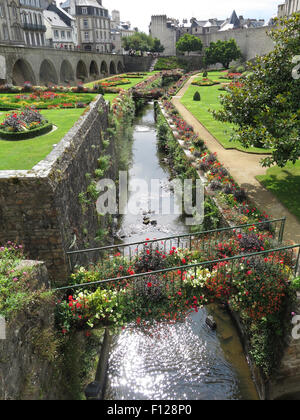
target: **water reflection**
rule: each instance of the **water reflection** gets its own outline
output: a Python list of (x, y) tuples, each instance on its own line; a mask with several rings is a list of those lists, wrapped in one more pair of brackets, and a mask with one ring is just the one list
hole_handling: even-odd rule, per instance
[(210, 330), (205, 323), (207, 310), (203, 309), (189, 317), (185, 323), (178, 323), (174, 325), (167, 325), (151, 329), (146, 333), (139, 330), (126, 330), (119, 336), (115, 340), (110, 359), (109, 378), (106, 398), (117, 400), (226, 400), (257, 399), (256, 392), (249, 376), (247, 364), (240, 348), (235, 353), (235, 363), (239, 365), (243, 364), (244, 378), (227, 359), (217, 333)]
[[(110, 358), (106, 399), (115, 400), (231, 400), (248, 399), (253, 400), (258, 398), (243, 351), (239, 338), (229, 316), (216, 307), (210, 307), (193, 314), (183, 323), (161, 326), (145, 334), (139, 330), (127, 329), (114, 339), (114, 344)], [(135, 176), (149, 181), (154, 178), (162, 180), (162, 188), (168, 188), (169, 172), (163, 163), (157, 150), (154, 114), (153, 106), (149, 106), (144, 111), (143, 115), (137, 120), (135, 125), (131, 168), (129, 172), (129, 183)], [(122, 218), (120, 230), (124, 243), (164, 237), (187, 232), (187, 228), (177, 215), (154, 215), (158, 224), (145, 226), (143, 222), (144, 213), (150, 210), (144, 202), (139, 216), (126, 215)], [(212, 311), (218, 323), (218, 331), (214, 332), (209, 329), (205, 322), (208, 311)]]
[[(189, 232), (187, 228), (182, 222), (177, 202), (173, 191), (169, 188), (170, 182), (169, 183), (170, 174), (167, 168), (161, 164), (157, 148), (155, 122), (153, 105), (149, 105), (144, 110), (142, 114), (136, 121), (134, 129), (131, 163), (128, 173), (128, 178), (129, 190), (135, 189), (135, 179), (142, 179), (147, 183), (149, 191), (141, 191), (138, 193), (139, 205), (139, 214), (135, 215), (130, 212), (122, 217), (120, 230), (117, 235), (126, 243), (125, 237), (131, 242), (142, 241), (148, 237), (152, 239), (181, 234)], [(137, 197), (136, 192), (129, 193), (127, 206), (129, 209), (136, 207)], [(160, 188), (159, 194), (150, 194), (152, 180), (159, 180)], [(153, 224), (144, 224), (144, 217), (148, 215)], [(162, 212), (161, 210), (167, 208), (170, 202), (171, 212)]]

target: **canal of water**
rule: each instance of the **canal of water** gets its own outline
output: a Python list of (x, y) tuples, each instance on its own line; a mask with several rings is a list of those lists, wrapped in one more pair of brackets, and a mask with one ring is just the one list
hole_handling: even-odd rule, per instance
[[(218, 306), (210, 306), (190, 316), (185, 322), (172, 325), (158, 325), (146, 333), (138, 329), (128, 328), (114, 338), (109, 363), (106, 397), (107, 400), (254, 400), (258, 397), (239, 337), (229, 315)], [(148, 184), (153, 179), (159, 179), (161, 183), (161, 204), (173, 194), (168, 188), (170, 173), (157, 148), (155, 120), (153, 104), (149, 104), (136, 119), (134, 125), (131, 160), (128, 179), (131, 186), (136, 178), (144, 179)], [(187, 232), (187, 228), (181, 218), (175, 214), (153, 215), (147, 194), (140, 190), (139, 215), (126, 214), (122, 218), (119, 235), (125, 243), (176, 235)], [(218, 326), (217, 331), (210, 330), (205, 321), (208, 314), (213, 314)], [(131, 200), (136, 200), (137, 194), (131, 193), (127, 203), (131, 206)], [(152, 219), (153, 224), (144, 225), (145, 218)], [(151, 206), (157, 197), (152, 197)]]

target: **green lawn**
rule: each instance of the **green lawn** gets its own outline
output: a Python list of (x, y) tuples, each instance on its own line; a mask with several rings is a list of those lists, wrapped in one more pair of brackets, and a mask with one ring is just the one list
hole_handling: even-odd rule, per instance
[(280, 200), (282, 204), (284, 204), (292, 214), (293, 214), (300, 220), (300, 160), (294, 165), (291, 163), (284, 168), (280, 168), (276, 166), (268, 169), (266, 176), (257, 176), (257, 179)]
[[(137, 78), (130, 78), (130, 83), (123, 85), (118, 86), (125, 90), (129, 90), (131, 88), (135, 86), (139, 83), (147, 79), (157, 73), (157, 71), (152, 71), (154, 72), (144, 72), (142, 73), (147, 73), (145, 76)], [(117, 93), (108, 93), (104, 95), (105, 100), (112, 102), (118, 95)], [(85, 84), (85, 87), (87, 87), (91, 88), (96, 84), (100, 82), (105, 80), (109, 80), (109, 78), (105, 79), (103, 79), (89, 83)], [(116, 77), (116, 76), (124, 78), (126, 78), (126, 74), (131, 74), (129, 73), (123, 73), (125, 74), (116, 75), (111, 77)]]
[[(48, 120), (58, 127), (55, 131), (42, 136), (27, 140), (13, 142), (9, 141), (0, 140), (0, 170), (29, 170), (48, 155), (53, 149), (53, 145), (59, 143), (64, 136), (72, 127), (84, 111), (84, 109), (65, 109), (63, 110), (46, 110), (41, 112)], [(2, 112), (0, 115), (0, 123), (5, 118), (6, 112)]]
[[(218, 90), (221, 85), (217, 85), (208, 87), (191, 85), (180, 102), (206, 127), (206, 128), (223, 146), (226, 149), (235, 149), (251, 153), (255, 153), (264, 154), (270, 152), (269, 150), (252, 147), (248, 149), (244, 148), (239, 142), (230, 142), (231, 133), (233, 125), (217, 121), (213, 117), (209, 110), (217, 110), (221, 109), (221, 105), (219, 101), (219, 96), (227, 92)], [(208, 72), (208, 78), (223, 83), (229, 82), (224, 79), (220, 79), (221, 72)], [(201, 96), (201, 101), (199, 102), (193, 100), (193, 96), (197, 90)], [(202, 80), (202, 73), (200, 78)]]

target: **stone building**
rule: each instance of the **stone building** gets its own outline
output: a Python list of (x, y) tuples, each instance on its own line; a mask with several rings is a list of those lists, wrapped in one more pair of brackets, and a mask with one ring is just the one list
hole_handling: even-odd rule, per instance
[(207, 41), (210, 35), (222, 32), (225, 32), (224, 37), (221, 33), (220, 38), (227, 38), (228, 31), (258, 28), (263, 28), (265, 25), (265, 19), (246, 19), (242, 16), (238, 16), (235, 10), (227, 20), (221, 20), (216, 18), (205, 20), (198, 20), (193, 17), (190, 21), (190, 26), (185, 19), (182, 24), (179, 24), (179, 20), (168, 18), (164, 15), (160, 16), (152, 16), (150, 26), (150, 34), (154, 37), (158, 38), (165, 47), (164, 55), (169, 56), (176, 55), (176, 44), (180, 37), (187, 33), (197, 36), (204, 42), (204, 46), (208, 46)]
[(179, 21), (175, 19), (169, 18), (165, 15), (157, 15), (151, 17), (151, 22), (149, 28), (149, 32), (152, 37), (159, 39), (161, 43), (165, 49), (162, 55), (168, 56), (172, 56), (176, 55), (176, 44), (179, 39), (181, 35), (181, 31)]
[(127, 21), (128, 22), (125, 22), (121, 21), (120, 16), (120, 12), (116, 10), (113, 10), (111, 14), (111, 36), (113, 47), (113, 51), (118, 54), (122, 54), (125, 53), (125, 52), (122, 46), (122, 38), (124, 37), (128, 37), (134, 35), (136, 31), (134, 31), (136, 30), (131, 28), (131, 23)]
[(243, 15), (238, 17), (235, 10), (234, 10), (231, 16), (226, 20), (222, 23), (219, 29), (221, 31), (223, 31), (235, 29), (243, 29), (263, 27), (265, 24), (265, 20), (263, 19), (258, 20), (256, 19), (244, 19)]
[(72, 50), (76, 48), (78, 44), (77, 33), (76, 19), (70, 15), (65, 11), (58, 6), (53, 2), (44, 12), (45, 23), (47, 28), (46, 35), (47, 44), (52, 47), (56, 48)]
[(25, 45), (33, 47), (46, 46), (45, 37), (46, 28), (44, 19), (43, 12), (49, 5), (53, 0), (19, 0), (20, 6), (21, 24), (23, 29), (24, 35)]
[(278, 6), (278, 17), (290, 16), (291, 14), (296, 12), (300, 12), (300, 0), (285, 0), (285, 3)]
[(20, 0), (0, 0), (0, 43), (6, 43), (16, 45), (24, 45), (24, 35), (22, 25), (20, 9)]
[(103, 7), (102, 0), (67, 0), (59, 5), (60, 7), (70, 15), (76, 18), (76, 22), (78, 34), (78, 45), (86, 51), (108, 53), (112, 52), (111, 29), (111, 19), (107, 9)]
[(190, 33), (196, 36), (201, 35), (207, 33), (218, 32), (216, 31), (220, 30), (221, 26), (224, 22), (224, 20), (219, 20), (215, 18), (207, 20), (204, 20), (200, 21), (195, 18), (192, 18), (190, 22), (191, 24), (190, 29), (191, 27)]

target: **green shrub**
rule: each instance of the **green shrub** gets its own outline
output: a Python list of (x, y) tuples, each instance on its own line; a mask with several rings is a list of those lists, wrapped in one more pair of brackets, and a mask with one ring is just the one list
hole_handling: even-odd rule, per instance
[(193, 97), (193, 100), (196, 101), (201, 101), (201, 97), (199, 92), (197, 91), (196, 91)]
[(237, 68), (237, 73), (244, 73), (246, 69), (245, 68), (244, 66), (240, 66), (238, 67)]
[(9, 132), (2, 130), (0, 130), (0, 139), (11, 141), (18, 141), (30, 139), (41, 136), (48, 133), (52, 130), (53, 126), (52, 123), (47, 123), (41, 127), (29, 131), (17, 132)]
[(209, 72), (205, 71), (203, 73), (203, 78), (207, 78), (208, 77), (208, 73)]
[(171, 57), (167, 58), (159, 58), (155, 66), (155, 71), (168, 70), (172, 70), (182, 68), (180, 69), (185, 69), (185, 65), (181, 62), (175, 57)]
[(292, 288), (295, 290), (300, 292), (300, 277), (295, 278), (292, 282)]

